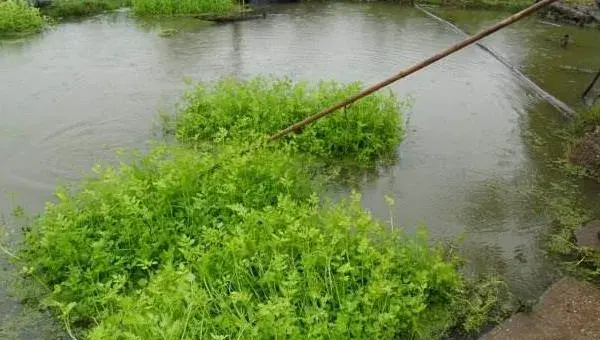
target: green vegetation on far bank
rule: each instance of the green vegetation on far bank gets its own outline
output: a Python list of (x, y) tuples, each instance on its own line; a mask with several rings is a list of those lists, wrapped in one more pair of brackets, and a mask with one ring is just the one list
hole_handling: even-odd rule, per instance
[(132, 0), (132, 4), (133, 10), (136, 14), (143, 15), (168, 16), (177, 15), (191, 15), (212, 13), (217, 14), (230, 12), (236, 8), (232, 0)]
[[(462, 8), (477, 9), (491, 9), (498, 10), (517, 11), (523, 9), (532, 5), (536, 1), (530, 0), (423, 0), (418, 2), (434, 5)], [(563, 2), (568, 4), (592, 7), (596, 6), (593, 0), (563, 0)]]
[[(398, 100), (390, 95), (378, 95), (305, 129), (303, 134), (257, 148), (254, 140), (294, 122), (299, 117), (361, 87), (357, 84), (348, 86), (325, 81), (316, 86), (288, 81), (257, 78), (246, 82), (225, 79), (213, 85), (201, 84), (187, 96), (187, 103), (173, 121), (180, 145), (156, 145), (145, 155), (127, 155), (128, 161), (115, 166), (95, 167), (95, 174), (76, 187), (56, 190), (57, 202), (48, 203), (44, 213), (26, 228), (26, 240), (19, 254), (25, 273), (48, 289), (36, 299), (50, 307), (61, 317), (68, 332), (81, 339), (198, 339), (326, 338), (435, 339), (457, 330), (473, 332), (486, 323), (497, 302), (500, 286), (494, 281), (475, 286), (460, 274), (460, 259), (439, 247), (430, 245), (423, 233), (416, 237), (404, 235), (401, 228), (377, 220), (361, 208), (358, 195), (333, 203), (322, 197), (328, 177), (319, 162), (354, 159), (357, 166), (373, 164), (400, 143)], [(350, 146), (359, 142), (367, 152)], [(379, 124), (387, 116), (394, 124)]]
[(43, 13), (54, 18), (70, 18), (88, 16), (98, 14), (107, 11), (115, 10), (121, 8), (131, 6), (131, 0), (54, 0), (51, 5), (42, 8)]
[(88, 16), (125, 7), (131, 7), (136, 14), (147, 16), (163, 16), (186, 15), (209, 14), (216, 14), (230, 12), (239, 8), (230, 0), (179, 0), (175, 1), (171, 0), (54, 0), (51, 5), (42, 8), (42, 12), (46, 15), (55, 18), (71, 18)]
[(422, 3), (447, 7), (451, 7), (473, 9), (492, 9), (499, 10), (516, 11), (527, 7), (531, 5), (534, 1), (522, 0), (426, 0)]
[(17, 35), (40, 32), (44, 28), (46, 21), (44, 17), (40, 14), (39, 10), (33, 7), (27, 2), (24, 0), (6, 0), (4, 1), (0, 1), (0, 35)]
[[(49, 17), (57, 19), (83, 17), (130, 6), (137, 15), (151, 16), (204, 15), (232, 13), (242, 11), (238, 2), (230, 0), (111, 0), (53, 0), (50, 5), (42, 7), (39, 11)], [(531, 5), (531, 1), (521, 0), (424, 0), (419, 3), (449, 7), (516, 11)], [(11, 21), (14, 26), (25, 26), (30, 22), (34, 22), (30, 19), (20, 20), (4, 20), (0, 19), (0, 33), (3, 29), (1, 25)], [(595, 6), (594, 0), (566, 0), (565, 2), (576, 5), (589, 6)], [(33, 9), (26, 0), (4, 0), (4, 2), (22, 3), (28, 9)], [(27, 28), (40, 30), (42, 26), (38, 26)], [(0, 7), (0, 16), (2, 11), (9, 11)], [(10, 10), (14, 13), (9, 15), (14, 15), (15, 9)], [(19, 25), (13, 24), (19, 21)], [(414, 1), (405, 1), (412, 3)]]

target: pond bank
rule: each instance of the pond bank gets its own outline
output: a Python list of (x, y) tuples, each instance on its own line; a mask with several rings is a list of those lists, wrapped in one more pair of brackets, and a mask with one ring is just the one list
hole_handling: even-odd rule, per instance
[(480, 340), (561, 340), (568, 339), (591, 340), (600, 339), (600, 291), (595, 285), (570, 278), (565, 278), (551, 286), (543, 295), (540, 300), (533, 308), (531, 312), (523, 312), (515, 315), (495, 328), (489, 333), (480, 338)]
[(41, 13), (55, 20), (59, 20), (77, 18), (96, 15), (104, 12), (111, 11), (130, 6), (133, 2), (130, 0), (54, 0), (52, 1), (44, 2), (43, 6), (40, 6)]
[[(145, 4), (149, 0), (42, 0), (38, 0), (33, 4), (41, 8), (45, 14), (57, 18), (87, 16), (124, 7), (135, 7), (137, 2), (139, 6), (156, 8), (152, 11), (144, 10), (147, 14), (153, 14), (170, 15), (166, 12), (161, 13), (155, 12), (159, 7), (162, 11), (172, 4), (166, 2), (154, 4)], [(600, 21), (599, 7), (591, 0), (569, 0), (551, 4), (549, 9), (544, 11), (545, 15), (551, 19), (578, 24), (593, 24)], [(399, 3), (411, 5), (420, 4), (469, 9), (481, 9), (515, 11), (531, 6), (531, 1), (527, 0), (493, 0), (424, 0), (420, 1), (408, 0), (400, 0)], [(282, 3), (282, 1), (262, 1), (248, 1), (248, 4), (256, 4), (260, 5), (278, 3)], [(197, 14), (197, 11), (186, 13), (179, 11), (175, 14)], [(214, 14), (214, 8), (208, 11), (204, 10), (207, 14)], [(219, 11), (223, 8), (223, 4), (218, 4)], [(161, 0), (152, 0), (157, 3)], [(210, 8), (212, 6), (200, 6)], [(293, 1), (283, 1), (284, 2), (295, 2)]]
[[(594, 0), (568, 0), (566, 1), (560, 1), (550, 4), (547, 8), (540, 10), (539, 16), (544, 18), (550, 21), (581, 26), (600, 27), (600, 3), (598, 6)], [(479, 9), (498, 10), (514, 12), (525, 8), (532, 5), (533, 1), (516, 1), (508, 0), (502, 1), (474, 0), (450, 0), (446, 1), (442, 0), (425, 0), (421, 1), (408, 1), (412, 3), (431, 5), (448, 8)]]
[(543, 16), (550, 20), (558, 22), (562, 22), (575, 25), (584, 26), (600, 27), (600, 9), (599, 11), (600, 4), (597, 6), (593, 4), (585, 4), (556, 2), (550, 5), (549, 8), (542, 12)]
[[(538, 213), (549, 216), (553, 226), (551, 231), (546, 235), (548, 240), (545, 246), (553, 255), (559, 255), (554, 259), (563, 265), (564, 272), (589, 281), (591, 284), (579, 283), (596, 289), (600, 256), (591, 249), (582, 249), (575, 240), (576, 230), (591, 219), (599, 217), (597, 204), (582, 204), (586, 195), (597, 201), (598, 193), (597, 186), (588, 179), (590, 172), (596, 179), (599, 168), (600, 146), (597, 127), (600, 122), (600, 111), (577, 109), (582, 112), (576, 116), (575, 122), (556, 125), (556, 136), (544, 138), (540, 135), (533, 135), (536, 146), (545, 149), (548, 142), (547, 138), (554, 138), (563, 144), (550, 151), (557, 159), (551, 167), (557, 178), (546, 188), (539, 187), (534, 190), (534, 196), (538, 198), (541, 208)], [(543, 336), (537, 337), (525, 332), (530, 327), (525, 324), (518, 327), (516, 333), (495, 337), (493, 339), (547, 339)], [(573, 92), (581, 94), (595, 73), (592, 72), (582, 78), (579, 87)], [(598, 59), (584, 59), (578, 58), (572, 60), (592, 68), (599, 67)], [(598, 309), (592, 309), (588, 314), (583, 316), (579, 323), (595, 322), (594, 317)], [(569, 155), (572, 160), (588, 168), (587, 174), (580, 168), (567, 163), (565, 154)], [(568, 28), (573, 34), (590, 33), (592, 39), (593, 32), (581, 30), (577, 28)], [(584, 290), (575, 290), (575, 299), (585, 300)], [(583, 339), (594, 339), (597, 333), (584, 335)], [(580, 98), (575, 97), (574, 106), (581, 108)], [(557, 52), (548, 53), (559, 55), (559, 59), (552, 62), (559, 61), (565, 53)], [(555, 308), (561, 301), (557, 299), (548, 310)], [(535, 78), (540, 76), (530, 69), (529, 74)], [(578, 192), (578, 186), (582, 186), (583, 192)], [(511, 323), (507, 322), (504, 327), (510, 328)], [(543, 320), (537, 327), (544, 327)], [(549, 83), (543, 77), (541, 83)], [(574, 81), (567, 76), (569, 84)], [(575, 52), (567, 54), (575, 57)], [(513, 318), (519, 319), (520, 315)], [(566, 91), (562, 89), (558, 93)], [(592, 235), (597, 239), (598, 235)]]

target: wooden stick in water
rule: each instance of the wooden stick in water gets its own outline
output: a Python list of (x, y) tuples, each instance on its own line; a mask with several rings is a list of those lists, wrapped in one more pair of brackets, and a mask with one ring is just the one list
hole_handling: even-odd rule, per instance
[[(600, 86), (599, 80), (600, 82), (600, 70), (598, 70), (598, 72), (590, 84), (583, 93), (582, 98), (584, 101), (585, 102), (588, 95), (591, 91), (596, 85), (598, 83)], [(591, 100), (591, 104), (593, 104), (594, 100)]]
[(290, 133), (290, 132), (299, 131), (307, 125), (312, 123), (330, 114), (355, 102), (360, 99), (373, 93), (432, 64), (472, 44), (493, 33), (526, 17), (540, 9), (558, 0), (542, 0), (525, 9), (474, 35), (436, 54), (431, 57), (396, 74), (366, 89), (361, 92), (342, 101), (284, 129), (271, 136), (269, 140), (277, 140)]

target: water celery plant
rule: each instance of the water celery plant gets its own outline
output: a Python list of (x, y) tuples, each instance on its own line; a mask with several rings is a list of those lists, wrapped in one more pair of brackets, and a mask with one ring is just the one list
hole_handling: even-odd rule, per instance
[(203, 84), (189, 94), (187, 103), (173, 122), (180, 145), (156, 145), (145, 155), (135, 155), (115, 166), (95, 167), (95, 174), (76, 187), (56, 191), (57, 202), (47, 204), (45, 212), (27, 227), (24, 247), (17, 256), (24, 261), (24, 272), (49, 288), (39, 299), (59, 313), (69, 334), (90, 339), (197, 339), (330, 338), (435, 339), (462, 325), (469, 331), (484, 323), (495, 295), (471, 298), (473, 291), (458, 271), (458, 259), (429, 244), (424, 236), (409, 237), (377, 220), (361, 208), (357, 194), (334, 204), (323, 198), (323, 176), (315, 172), (317, 161), (350, 158), (359, 163), (376, 161), (380, 154), (396, 147), (400, 140), (398, 100), (391, 95), (377, 95), (347, 109), (345, 114), (319, 122), (311, 130), (280, 143), (249, 149), (253, 141), (326, 103), (355, 90), (360, 86), (324, 82), (316, 87), (290, 81), (258, 79), (243, 82), (227, 79), (212, 85)]
[(89, 180), (74, 194), (58, 190), (59, 202), (48, 205), (44, 214), (31, 225), (27, 235), (27, 246), (19, 255), (27, 260), (27, 272), (51, 288), (45, 302), (58, 307), (69, 326), (84, 327), (90, 339), (127, 338), (128, 334), (143, 339), (178, 338), (193, 339), (207, 336), (257, 338), (284, 336), (294, 338), (368, 337), (373, 336), (389, 339), (402, 335), (425, 339), (438, 337), (456, 323), (463, 302), (460, 298), (464, 283), (456, 268), (456, 262), (444, 258), (441, 251), (428, 245), (425, 239), (415, 240), (388, 229), (360, 208), (357, 199), (335, 204), (323, 202), (313, 193), (316, 189), (303, 161), (278, 148), (259, 151), (240, 157), (237, 147), (224, 147), (217, 154), (169, 147), (159, 147), (135, 163), (97, 170), (97, 177)]
[[(185, 105), (177, 116), (172, 127), (179, 141), (187, 145), (200, 143), (222, 137), (226, 140), (249, 140), (273, 133), (325, 108), (333, 103), (358, 92), (362, 87), (361, 83), (343, 84), (332, 81), (324, 81), (314, 85), (304, 82), (294, 82), (288, 78), (278, 79), (258, 77), (247, 81), (232, 79), (224, 79), (212, 84), (201, 83), (185, 95)], [(403, 136), (402, 115), (401, 109), (406, 107), (391, 91), (372, 95), (307, 128), (301, 133), (285, 140), (301, 152), (317, 156), (321, 159), (338, 162), (342, 160), (350, 160), (355, 166), (372, 166), (376, 161), (395, 153), (396, 146), (401, 142)]]
[(26, 0), (6, 0), (4, 1), (0, 1), (0, 35), (8, 35), (33, 33), (41, 31), (45, 24), (45, 18), (40, 14), (39, 10), (33, 7)]
[(232, 233), (222, 237), (223, 230), (207, 228), (210, 239), (183, 236), (178, 242), (176, 251), (185, 258), (181, 263), (168, 262), (150, 277), (150, 283), (135, 293), (118, 301), (116, 308), (119, 312), (106, 319), (91, 334), (90, 339), (107, 339), (132, 334), (144, 339), (170, 338), (174, 339), (227, 338), (260, 339), (270, 338), (315, 339), (364, 339), (368, 338), (391, 339), (400, 337), (428, 339), (439, 337), (453, 322), (453, 313), (458, 305), (456, 298), (460, 293), (461, 280), (452, 262), (445, 262), (440, 251), (428, 247), (425, 239), (414, 240), (389, 231), (363, 211), (356, 200), (330, 207), (320, 207), (311, 201), (298, 203), (284, 195), (276, 206), (260, 210), (237, 206), (234, 213), (240, 218), (238, 223), (228, 226)]

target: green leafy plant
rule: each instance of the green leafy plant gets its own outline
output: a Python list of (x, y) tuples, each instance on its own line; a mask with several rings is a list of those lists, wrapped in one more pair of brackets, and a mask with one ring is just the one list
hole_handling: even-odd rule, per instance
[[(295, 83), (289, 79), (272, 79), (258, 77), (247, 81), (224, 79), (213, 84), (200, 84), (193, 90), (187, 93), (184, 98), (186, 104), (175, 118), (170, 129), (175, 131), (178, 140), (187, 145), (194, 145), (219, 138), (225, 140), (253, 140), (272, 134), (321, 110), (332, 104), (360, 91), (363, 86), (359, 83), (343, 85), (333, 81), (317, 83), (314, 87), (305, 82)], [(379, 160), (395, 154), (395, 150), (403, 136), (401, 107), (406, 107), (390, 92), (371, 95), (334, 114), (321, 120), (306, 128), (299, 134), (294, 134), (277, 143), (286, 142), (299, 152), (311, 154), (322, 160), (332, 162), (349, 161), (356, 166), (372, 166)]]
[(26, 261), (25, 272), (50, 288), (43, 300), (48, 306), (56, 307), (70, 334), (89, 329), (88, 337), (92, 339), (139, 338), (143, 339), (217, 337), (262, 338), (266, 337), (319, 338), (343, 337), (360, 338), (375, 336), (389, 340), (400, 336), (420, 339), (438, 338), (453, 327), (478, 324), (481, 320), (466, 317), (472, 313), (484, 319), (491, 298), (486, 294), (479, 303), (473, 299), (457, 269), (457, 262), (439, 249), (429, 246), (424, 235), (415, 239), (404, 236), (398, 229), (391, 230), (361, 209), (358, 197), (336, 204), (324, 202), (314, 192), (318, 189), (307, 165), (311, 162), (291, 155), (286, 148), (260, 149), (240, 156), (239, 147), (225, 146), (216, 150), (202, 151), (160, 146), (132, 163), (97, 169), (95, 178), (86, 180), (74, 194), (67, 190), (56, 191), (59, 202), (47, 205), (45, 213), (30, 226), (26, 238), (26, 245), (18, 256)]
[[(259, 143), (271, 127), (266, 118), (276, 120), (276, 127), (359, 88), (358, 84), (346, 87), (333, 83), (321, 83), (317, 89), (285, 80), (273, 81), (255, 79), (247, 83), (224, 79), (213, 87), (199, 87), (188, 97), (189, 103), (175, 120), (177, 136), (184, 146), (155, 145), (146, 155), (130, 154), (119, 165), (95, 168), (95, 174), (74, 188), (57, 189), (56, 202), (47, 205), (44, 213), (27, 227), (24, 247), (14, 256), (24, 262), (23, 273), (48, 288), (38, 298), (61, 318), (69, 335), (95, 339), (120, 339), (339, 338), (426, 339), (439, 338), (456, 327), (471, 331), (483, 323), (494, 302), (490, 289), (473, 289), (458, 272), (459, 260), (438, 248), (429, 245), (424, 232), (413, 238), (376, 220), (360, 207), (358, 195), (334, 204), (322, 198), (323, 176), (316, 172), (318, 161), (349, 157), (359, 162), (374, 161), (383, 151), (394, 148), (400, 140), (398, 104), (394, 96), (371, 97), (367, 103), (347, 109), (348, 118), (331, 118), (314, 127), (315, 132), (290, 138), (282, 143)], [(365, 153), (348, 141), (380, 144)], [(382, 118), (368, 118), (369, 113), (386, 115), (393, 122), (384, 127)], [(352, 135), (351, 117), (359, 123), (360, 138)]]
[[(443, 261), (440, 252), (429, 247), (425, 239), (412, 240), (389, 231), (363, 211), (356, 200), (349, 204), (340, 204), (330, 207), (319, 207), (310, 202), (299, 204), (285, 197), (274, 207), (260, 210), (237, 208), (240, 220), (225, 237), (197, 238), (181, 237), (177, 250), (186, 260), (177, 264), (169, 263), (152, 275), (148, 285), (118, 302), (119, 312), (108, 318), (91, 333), (90, 339), (105, 339), (133, 334), (143, 339), (247, 338), (361, 338), (374, 337), (390, 339), (400, 336), (427, 339), (440, 336), (453, 321), (452, 311), (461, 281), (452, 263)], [(222, 235), (222, 231), (214, 230), (211, 235)]]
[(579, 137), (589, 130), (592, 130), (600, 125), (600, 103), (591, 108), (586, 110), (582, 110), (576, 118), (572, 122), (570, 131), (575, 137)]
[(29, 3), (24, 0), (6, 0), (4, 1), (0, 1), (0, 34), (7, 35), (33, 33), (41, 31), (44, 27), (46, 22), (44, 18), (36, 8), (32, 7)]
[(48, 204), (44, 217), (33, 224), (27, 236), (29, 246), (23, 254), (28, 260), (30, 266), (43, 281), (56, 288), (53, 301), (77, 301), (78, 305), (71, 313), (74, 319), (95, 313), (99, 303), (96, 294), (108, 294), (115, 286), (114, 279), (124, 286), (118, 289), (132, 288), (154, 268), (164, 254), (169, 252), (181, 235), (199, 236), (203, 226), (226, 225), (236, 219), (231, 206), (239, 203), (249, 208), (259, 208), (277, 203), (279, 195), (287, 194), (298, 199), (308, 197), (313, 191), (313, 184), (307, 177), (306, 167), (279, 151), (264, 150), (247, 156), (232, 156), (238, 149), (224, 148), (216, 155), (158, 147), (135, 164), (124, 164), (119, 168), (96, 169), (97, 178), (86, 181), (74, 197), (65, 190), (57, 191), (58, 204)]

